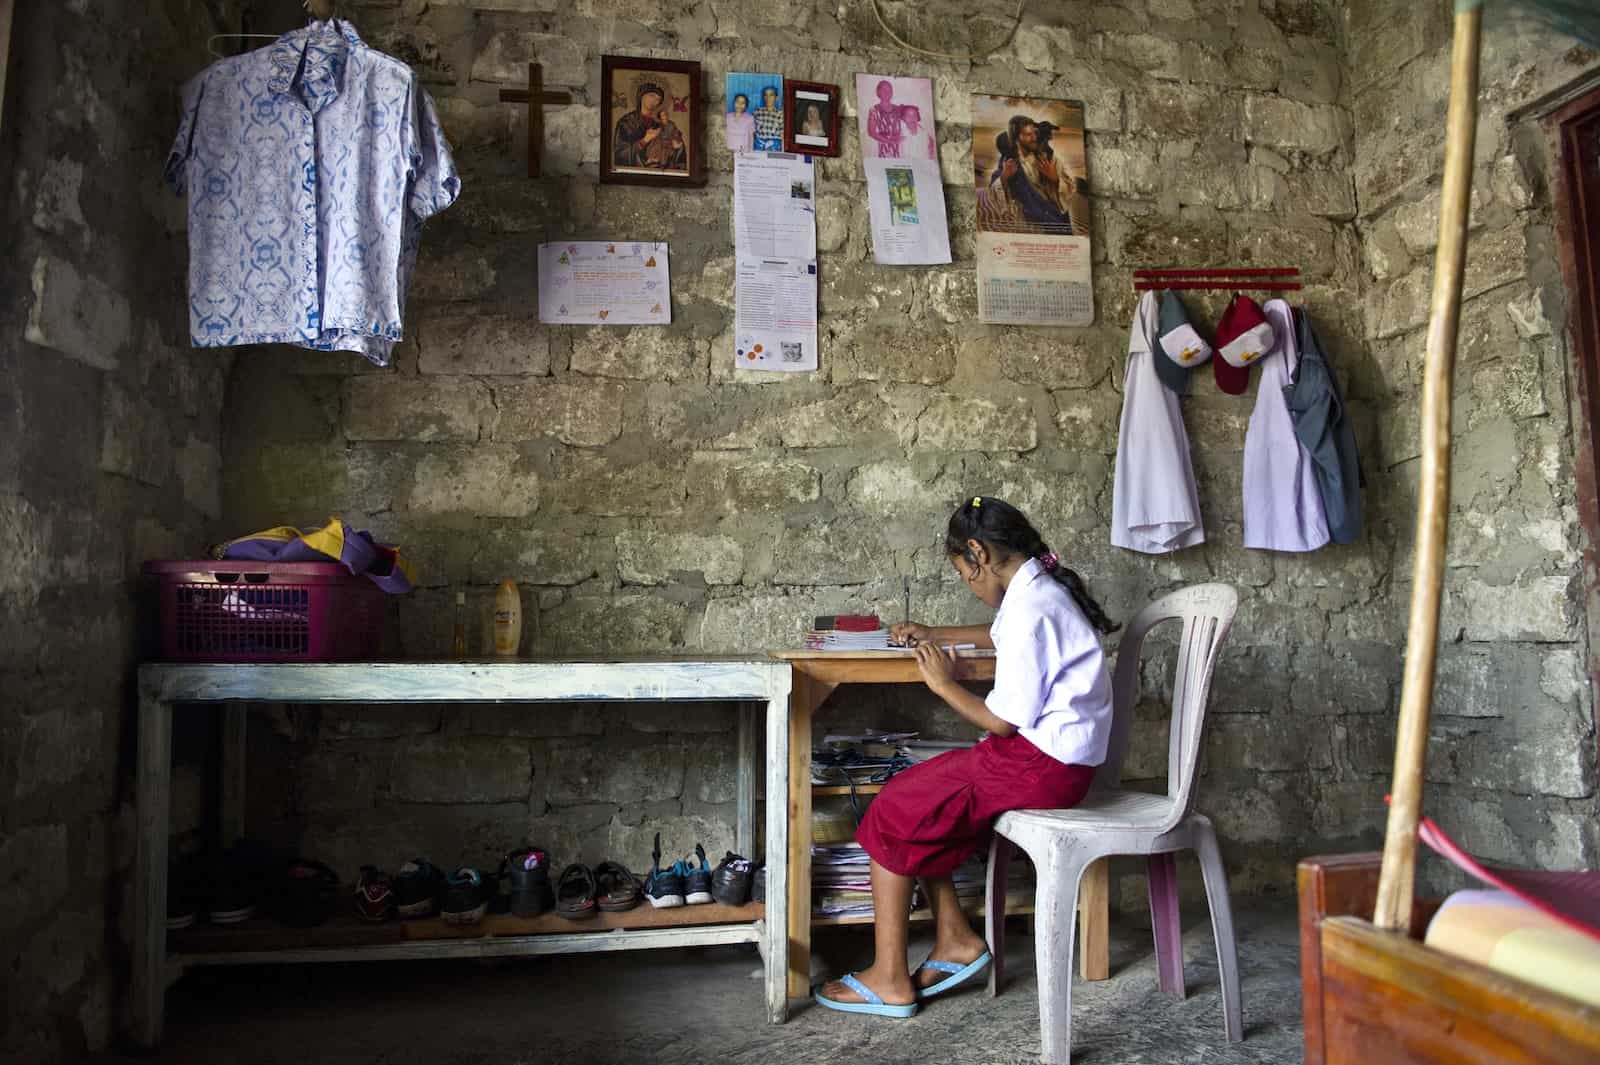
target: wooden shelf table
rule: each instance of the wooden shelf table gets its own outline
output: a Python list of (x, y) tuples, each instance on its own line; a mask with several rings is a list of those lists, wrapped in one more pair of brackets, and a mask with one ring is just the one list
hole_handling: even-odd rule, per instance
[[(768, 653), (792, 669), (788, 741), (789, 773), (788, 933), (789, 995), (799, 997), (810, 994), (810, 950), (812, 918), (811, 822), (813, 793), (848, 793), (848, 788), (808, 788), (812, 767), (812, 727), (815, 712), (842, 683), (922, 683), (915, 656), (901, 651), (846, 651), (778, 650)], [(1109, 969), (1108, 951), (1109, 899), (1107, 865), (1101, 860), (1085, 871), (1080, 896), (1081, 973), (1086, 980), (1106, 979)], [(993, 681), (995, 663), (993, 650), (955, 652), (960, 662), (959, 679), (966, 681)], [(776, 890), (769, 880), (769, 904)]]
[[(249, 703), (517, 703), (537, 714), (542, 703), (624, 701), (673, 702), (730, 701), (765, 704), (765, 751), (762, 759), (754, 707), (740, 708), (735, 846), (744, 854), (755, 854), (757, 780), (763, 775), (767, 796), (790, 795), (790, 668), (768, 657), (678, 658), (664, 656), (627, 660), (499, 660), (486, 661), (230, 665), (148, 663), (139, 669), (137, 806), (138, 832), (134, 893), (132, 1037), (140, 1046), (155, 1047), (161, 1038), (165, 989), (188, 968), (215, 965), (430, 958), (493, 957), (640, 949), (750, 942), (758, 945), (764, 962), (767, 1012), (773, 1024), (787, 1020), (789, 817), (785, 802), (767, 801), (765, 827), (768, 901), (740, 907), (711, 905), (661, 911), (645, 908), (581, 922), (496, 915), (467, 928), (433, 920), (366, 924), (339, 917), (313, 929), (290, 929), (262, 920), (231, 928), (199, 927), (168, 933), (166, 922), (173, 707), (201, 703), (222, 715), (221, 833), (225, 844), (243, 835), (246, 710)], [(791, 790), (809, 797), (809, 775)]]

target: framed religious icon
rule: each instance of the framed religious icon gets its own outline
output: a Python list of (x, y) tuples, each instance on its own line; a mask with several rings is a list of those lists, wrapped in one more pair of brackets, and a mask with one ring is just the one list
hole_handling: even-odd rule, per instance
[(790, 152), (822, 156), (840, 156), (839, 117), (840, 88), (835, 85), (794, 81), (784, 82), (785, 108), (789, 116), (785, 134), (785, 149)]
[(614, 56), (603, 56), (600, 101), (600, 180), (605, 183), (699, 187), (706, 183), (702, 96), (701, 66), (696, 62)]

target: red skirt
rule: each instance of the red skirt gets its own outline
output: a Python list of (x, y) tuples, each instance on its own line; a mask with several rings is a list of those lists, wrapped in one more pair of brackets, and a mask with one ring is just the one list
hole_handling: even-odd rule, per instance
[(973, 748), (949, 752), (895, 775), (869, 806), (855, 838), (875, 861), (895, 874), (916, 877), (946, 877), (989, 842), (992, 825), (999, 814), (1016, 809), (1061, 809), (1076, 805), (1087, 792), (1096, 768), (1059, 762), (1018, 734), (1006, 738), (992, 734)]

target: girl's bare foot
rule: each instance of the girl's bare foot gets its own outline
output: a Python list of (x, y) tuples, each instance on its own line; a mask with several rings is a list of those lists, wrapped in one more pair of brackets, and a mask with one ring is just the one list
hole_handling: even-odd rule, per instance
[[(897, 979), (875, 965), (855, 973), (858, 980), (878, 995), (885, 1003), (893, 1005), (908, 1005), (916, 1002), (915, 991), (908, 976), (901, 976)], [(865, 1001), (858, 993), (836, 979), (824, 985), (822, 992), (824, 996), (834, 1001), (849, 1002), (861, 1002)]]
[[(955, 963), (964, 966), (973, 962), (987, 952), (988, 948), (984, 939), (975, 933), (970, 932), (965, 936), (955, 939), (938, 938), (928, 956), (929, 960), (934, 960)], [(911, 977), (918, 988), (927, 988), (953, 975), (947, 972), (920, 966)]]

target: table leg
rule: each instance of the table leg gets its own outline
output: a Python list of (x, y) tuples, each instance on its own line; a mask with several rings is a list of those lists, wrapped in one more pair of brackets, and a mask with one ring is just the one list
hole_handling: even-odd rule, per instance
[(789, 863), (789, 993), (796, 998), (810, 995), (812, 795), (812, 724), (814, 712), (836, 687), (833, 683), (821, 682), (796, 669), (794, 673), (789, 718)]
[(788, 1018), (789, 924), (789, 863), (790, 826), (788, 804), (783, 798), (792, 792), (790, 733), (788, 727), (791, 696), (789, 670), (774, 670), (766, 711), (766, 865), (767, 887), (764, 924), (766, 946), (763, 956), (768, 1013), (771, 1023), (783, 1023)]
[(154, 1049), (162, 1035), (166, 974), (166, 899), (171, 770), (172, 707), (153, 695), (141, 693), (138, 709), (138, 759), (136, 789), (137, 839), (134, 893), (133, 960), (131, 979), (133, 1040), (139, 1046)]
[(736, 853), (754, 859), (756, 855), (755, 824), (756, 790), (758, 777), (757, 770), (760, 756), (757, 727), (757, 714), (755, 706), (741, 703), (736, 707), (737, 719), (736, 818), (734, 848)]
[(220, 834), (223, 848), (231, 846), (244, 836), (245, 825), (246, 749), (246, 736), (248, 704), (241, 702), (229, 702), (223, 709), (220, 793), (221, 801)]
[(1109, 860), (1103, 858), (1094, 862), (1083, 872), (1079, 892), (1080, 975), (1084, 981), (1099, 981), (1109, 978)]

